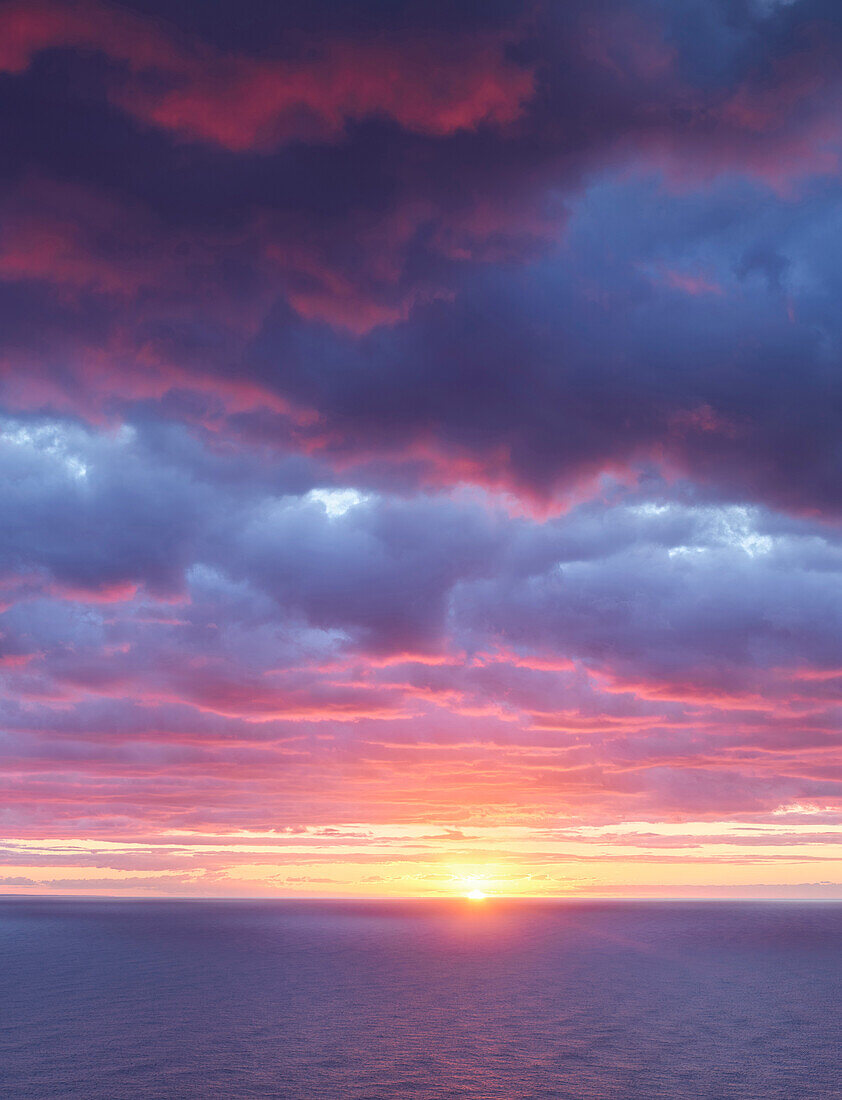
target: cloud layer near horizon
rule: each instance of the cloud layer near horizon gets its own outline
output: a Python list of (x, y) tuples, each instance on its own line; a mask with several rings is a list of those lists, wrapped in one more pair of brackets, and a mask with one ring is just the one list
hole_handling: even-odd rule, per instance
[(3, 878), (9, 889), (239, 893), (444, 892), (477, 882), (507, 892), (842, 892), (834, 867), (842, 817), (842, 483), (839, 290), (842, 15), (821, 0), (460, 5), (380, 2), (234, 5), (7, 2), (0, 4), (0, 125), (8, 155), (0, 172), (0, 642)]

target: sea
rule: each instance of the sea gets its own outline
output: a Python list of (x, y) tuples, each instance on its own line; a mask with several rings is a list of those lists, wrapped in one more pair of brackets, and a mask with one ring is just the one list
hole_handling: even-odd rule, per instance
[(287, 1100), (493, 1100), (826, 1100), (842, 1096), (842, 904), (781, 902), (392, 901), (166, 901), (0, 898), (0, 1098), (70, 1100), (283, 1098)]

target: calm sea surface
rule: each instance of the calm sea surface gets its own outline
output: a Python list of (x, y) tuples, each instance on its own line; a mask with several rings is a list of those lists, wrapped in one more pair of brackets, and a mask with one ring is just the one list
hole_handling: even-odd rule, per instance
[(269, 1097), (311, 1100), (410, 1098), (625, 1100), (737, 1098), (741, 1100), (824, 1100), (842, 1096), (842, 904), (456, 903), (155, 902), (0, 899), (0, 1097), (92, 1100)]

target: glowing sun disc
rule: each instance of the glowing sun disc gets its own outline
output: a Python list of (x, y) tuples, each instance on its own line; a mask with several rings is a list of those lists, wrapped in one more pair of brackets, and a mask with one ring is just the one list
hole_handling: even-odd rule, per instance
[(469, 900), (476, 901), (481, 901), (487, 899), (487, 894), (482, 891), (476, 889), (467, 893), (466, 896)]

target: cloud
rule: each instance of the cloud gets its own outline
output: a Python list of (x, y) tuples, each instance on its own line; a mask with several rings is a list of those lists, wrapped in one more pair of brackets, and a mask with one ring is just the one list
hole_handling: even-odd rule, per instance
[[(839, 383), (839, 10), (822, 0), (790, 4), (604, 3), (462, 5), (291, 3), (245, 20), (233, 0), (206, 5), (10, 3), (0, 6), (0, 330), (0, 657), (4, 835), (38, 842), (204, 836), (205, 862), (185, 851), (11, 851), (9, 864), (37, 889), (62, 887), (50, 865), (102, 867), (95, 880), (68, 869), (65, 886), (150, 889), (271, 891), (347, 882), (340, 867), (358, 868), (358, 888), (431, 889), (481, 874), (419, 863), (419, 844), (469, 862), (518, 859), (475, 830), (644, 821), (651, 829), (710, 823), (696, 858), (721, 870), (790, 859), (802, 816), (815, 835), (796, 858), (834, 858), (813, 817), (832, 825), (842, 806)], [(558, 891), (580, 864), (608, 865), (625, 843), (565, 840), (510, 881)], [(343, 860), (322, 836), (309, 857), (234, 851), (244, 832), (340, 829)], [(730, 825), (779, 822), (776, 844), (725, 842)], [(641, 850), (640, 863), (680, 858), (660, 838)]]
[[(380, 34), (349, 40), (307, 39), (273, 59), (220, 51), (209, 43), (193, 40), (121, 8), (97, 3), (67, 4), (41, 0), (37, 3), (7, 3), (0, 14), (0, 33), (3, 39), (0, 69), (11, 74), (23, 73), (44, 50), (71, 50), (101, 53), (121, 72), (110, 81), (109, 98), (136, 119), (183, 139), (210, 142), (232, 152), (269, 148), (295, 139), (336, 139), (348, 123), (374, 115), (390, 117), (410, 131), (443, 135), (483, 125), (513, 122), (534, 90), (532, 74), (506, 57), (506, 38), (499, 35), (436, 35), (388, 38)], [(418, 79), (435, 68), (433, 78)]]
[[(837, 798), (840, 545), (827, 527), (758, 509), (693, 499), (662, 483), (660, 500), (634, 493), (550, 519), (516, 516), (486, 500), (434, 494), (401, 500), (379, 493), (340, 495), (347, 508), (327, 509), (324, 490), (290, 492), (266, 464), (226, 481), (194, 444), (155, 446), (141, 432), (106, 435), (66, 424), (7, 421), (7, 484), (38, 486), (20, 520), (34, 540), (4, 583), (8, 608), (0, 619), (4, 652), (6, 759), (22, 783), (8, 810), (17, 815), (36, 796), (45, 813), (72, 776), (99, 776), (103, 820), (183, 820), (182, 798), (193, 789), (198, 822), (214, 816), (295, 822), (303, 798), (324, 813), (365, 802), (370, 813), (390, 813), (410, 789), (409, 818), (425, 820), (470, 804), (515, 812), (626, 814), (630, 805), (656, 813), (772, 812), (778, 805)], [(61, 794), (65, 812), (90, 817), (86, 781), (77, 806)], [(99, 556), (90, 553), (81, 531), (98, 530)], [(166, 491), (167, 486), (190, 485), (189, 504)], [(251, 790), (258, 809), (237, 809), (243, 790)], [(68, 500), (67, 520), (56, 502), (58, 492)]]

